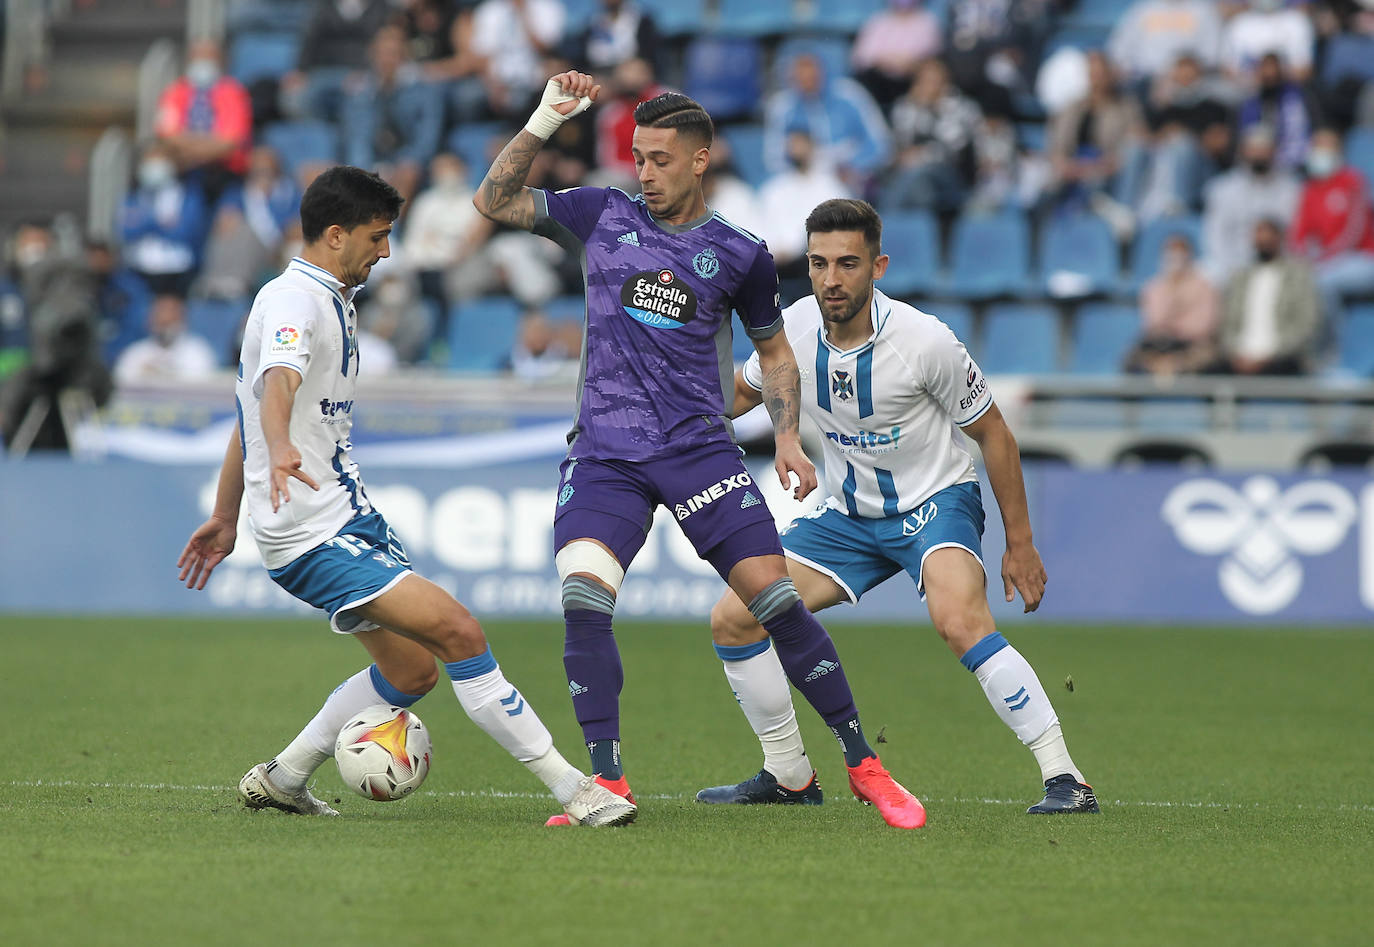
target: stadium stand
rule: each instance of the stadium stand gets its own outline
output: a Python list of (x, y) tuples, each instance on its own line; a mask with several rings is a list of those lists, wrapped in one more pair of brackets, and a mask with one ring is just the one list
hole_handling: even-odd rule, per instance
[(453, 371), (474, 372), (489, 372), (499, 370), (506, 365), (516, 338), (521, 308), (514, 300), (503, 297), (490, 297), (476, 300), (452, 307), (449, 314), (449, 328), (450, 338), (448, 367)]
[(933, 215), (919, 211), (905, 211), (886, 214), (883, 221), (883, 237), (884, 249), (890, 256), (889, 266), (881, 284), (884, 291), (894, 296), (903, 297), (912, 293), (929, 292), (937, 288), (941, 261), (938, 225)]
[(1018, 295), (1030, 290), (1030, 232), (1028, 223), (1022, 215), (1015, 213), (975, 213), (962, 215), (955, 223), (952, 242), (949, 277), (945, 289), (954, 296), (977, 300), (1006, 295)]
[(1135, 306), (1115, 303), (1090, 302), (1083, 305), (1075, 312), (1072, 324), (1071, 341), (1070, 371), (1075, 373), (1110, 375), (1120, 371), (1126, 355), (1140, 334), (1140, 317)]
[(1015, 302), (1004, 302), (991, 304), (983, 315), (983, 329), (977, 351), (981, 353), (977, 361), (985, 373), (992, 374), (1041, 374), (1057, 372), (1060, 361), (1060, 318), (1056, 309), (1047, 305)]

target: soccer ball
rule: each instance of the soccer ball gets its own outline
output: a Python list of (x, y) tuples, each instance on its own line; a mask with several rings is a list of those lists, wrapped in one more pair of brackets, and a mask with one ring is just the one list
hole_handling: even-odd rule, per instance
[(379, 704), (369, 707), (354, 715), (341, 730), (336, 742), (335, 757), (341, 778), (346, 785), (365, 798), (377, 801), (394, 801), (411, 793), (423, 783), (429, 771), (431, 758), (431, 741), (427, 729), (418, 716), (403, 708)]

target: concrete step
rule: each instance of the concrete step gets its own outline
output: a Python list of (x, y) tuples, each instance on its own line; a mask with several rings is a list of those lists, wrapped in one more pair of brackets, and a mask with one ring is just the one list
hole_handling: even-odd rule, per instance
[(91, 153), (100, 136), (107, 126), (58, 126), (48, 125), (20, 126), (10, 125), (4, 138), (0, 156), (3, 161), (6, 178), (37, 178), (66, 175), (84, 175), (88, 172)]
[(0, 227), (7, 231), (16, 223), (30, 219), (48, 220), (60, 213), (73, 213), (84, 228), (87, 213), (89, 184), (85, 175), (56, 174), (44, 177), (18, 176), (4, 173), (0, 178)]

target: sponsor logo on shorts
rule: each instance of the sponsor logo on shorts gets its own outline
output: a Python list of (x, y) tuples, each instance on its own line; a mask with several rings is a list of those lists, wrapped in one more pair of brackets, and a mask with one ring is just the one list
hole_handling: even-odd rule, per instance
[(635, 273), (622, 285), (621, 300), (625, 312), (636, 320), (652, 328), (667, 329), (679, 329), (696, 317), (697, 299), (691, 288), (669, 269)]
[(674, 514), (679, 521), (684, 520), (697, 511), (734, 490), (751, 486), (753, 482), (751, 477), (746, 471), (717, 482), (706, 489), (690, 497), (674, 506)]
[(834, 671), (839, 669), (839, 664), (827, 660), (821, 660), (805, 678), (805, 681), (810, 682), (814, 681)]
[(299, 351), (301, 336), (299, 328), (291, 324), (283, 324), (276, 329), (273, 335), (272, 343), (269, 348), (270, 352), (275, 354), (282, 353), (294, 353)]
[(751, 491), (745, 494), (740, 504), (740, 509), (747, 509), (761, 505), (762, 501)]
[(703, 279), (712, 279), (719, 272), (720, 264), (714, 249), (707, 248), (694, 256), (692, 261), (694, 272)]
[(937, 504), (932, 500), (927, 504), (918, 508), (907, 516), (903, 521), (903, 536), (913, 536), (920, 532), (927, 523), (934, 519), (938, 512)]

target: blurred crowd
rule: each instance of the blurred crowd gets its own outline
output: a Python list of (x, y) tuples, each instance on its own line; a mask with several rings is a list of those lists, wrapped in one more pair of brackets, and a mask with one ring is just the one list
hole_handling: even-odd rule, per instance
[[(952, 228), (974, 214), (1024, 220), (1033, 241), (1062, 222), (1086, 216), (1105, 222), (1122, 280), (1089, 291), (1138, 305), (1138, 339), (1120, 359), (1121, 371), (1299, 374), (1334, 363), (1346, 307), (1374, 295), (1374, 234), (1366, 174), (1374, 155), (1348, 147), (1374, 135), (1374, 0), (887, 0), (851, 33), (778, 31), (750, 36), (660, 30), (654, 13), (665, 4), (614, 0), (240, 0), (224, 43), (202, 40), (186, 49), (184, 73), (161, 94), (153, 136), (141, 144), (113, 242), (89, 241), (48, 221), (27, 221), (9, 235), (0, 287), (0, 417), (7, 440), (19, 422), (13, 405), (60, 373), (102, 376), (96, 389), (201, 374), (235, 362), (239, 329), (255, 291), (301, 248), (297, 208), (304, 186), (337, 160), (375, 169), (408, 198), (392, 249), (360, 299), (362, 372), (379, 374), (405, 365), (465, 366), (461, 350), (486, 338), (484, 300), (515, 299), (520, 315), (488, 365), (538, 379), (578, 358), (579, 262), (545, 239), (495, 226), (472, 209), (472, 192), (498, 148), (523, 124), (547, 77), (569, 66), (597, 74), (605, 90), (590, 119), (565, 124), (538, 159), (529, 183), (553, 189), (588, 183), (637, 190), (629, 148), (635, 104), (673, 87), (698, 97), (719, 120), (719, 140), (705, 186), (711, 206), (766, 239), (777, 261), (786, 301), (806, 293), (803, 218), (817, 202), (835, 196), (866, 196), (889, 218), (922, 214), (936, 222), (938, 265), (949, 258)], [(1077, 291), (1036, 282), (1018, 295), (1072, 306)], [(934, 312), (962, 289), (950, 283), (906, 295)], [(1144, 233), (1163, 236), (1146, 272), (1129, 272)], [(289, 54), (274, 60), (263, 30), (273, 25)]]

